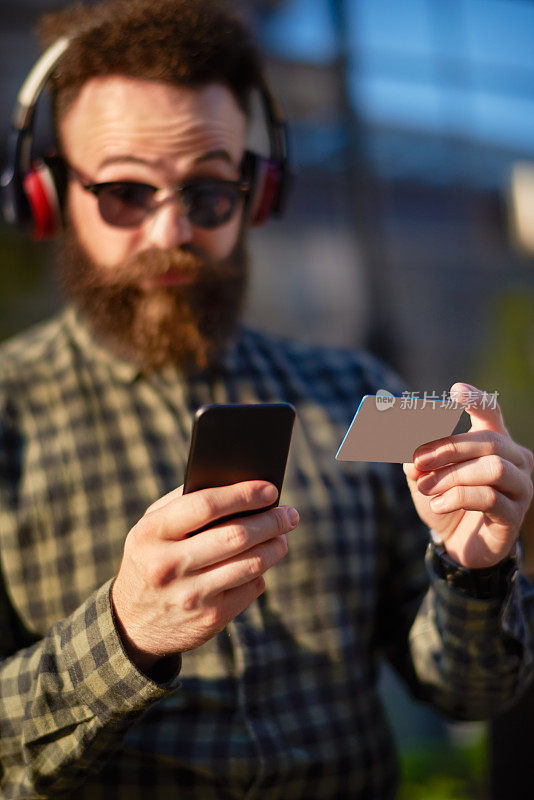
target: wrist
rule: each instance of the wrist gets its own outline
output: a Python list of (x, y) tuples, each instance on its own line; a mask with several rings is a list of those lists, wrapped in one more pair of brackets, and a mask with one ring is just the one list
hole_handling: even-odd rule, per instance
[(152, 680), (159, 683), (165, 683), (175, 676), (181, 667), (181, 654), (161, 655), (154, 655), (138, 648), (128, 635), (119, 620), (116, 618), (116, 627), (125, 653), (132, 664), (141, 672)]
[(123, 620), (120, 610), (120, 600), (117, 581), (114, 580), (111, 590), (111, 606), (115, 627), (125, 653), (129, 660), (143, 673), (148, 674), (153, 667), (163, 656), (158, 654), (151, 653), (139, 647), (128, 632)]
[(120, 616), (114, 594), (117, 590), (116, 579), (111, 582), (109, 596), (112, 620), (119, 643), (123, 653), (132, 665), (147, 678), (156, 683), (163, 685), (176, 678), (181, 669), (182, 661), (180, 653), (165, 655), (149, 653), (138, 647), (128, 634)]

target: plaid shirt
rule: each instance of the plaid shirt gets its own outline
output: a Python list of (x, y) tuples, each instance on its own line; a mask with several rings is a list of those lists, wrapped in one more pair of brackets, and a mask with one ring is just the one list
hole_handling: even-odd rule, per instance
[[(383, 388), (400, 390), (395, 378), (370, 357), (301, 345), (242, 330), (218, 372), (184, 378), (171, 368), (147, 378), (100, 346), (69, 309), (58, 318), (12, 340), (0, 350), (0, 538), (3, 581), (0, 590), (0, 788), (2, 798), (75, 797), (80, 800), (275, 798), (390, 798), (396, 789), (396, 762), (376, 687), (378, 656), (386, 655), (417, 694), (458, 718), (483, 717), (494, 712), (524, 684), (531, 665), (532, 598), (528, 584), (519, 579), (505, 602), (474, 600), (450, 589), (423, 566), (428, 534), (416, 516), (400, 465), (335, 463), (333, 457), (362, 395)], [(197, 650), (183, 654), (181, 673), (160, 684), (138, 670), (125, 655), (115, 627), (109, 590), (120, 563), (125, 536), (152, 501), (182, 483), (194, 410), (204, 402), (287, 400), (296, 406), (297, 418), (282, 499), (300, 510), (301, 524), (289, 537), (289, 555), (266, 574), (267, 591), (221, 633)]]

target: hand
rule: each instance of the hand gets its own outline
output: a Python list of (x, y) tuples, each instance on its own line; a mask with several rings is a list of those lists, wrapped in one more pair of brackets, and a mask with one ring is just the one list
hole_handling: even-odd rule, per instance
[[(203, 490), (184, 495), (180, 487), (152, 504), (126, 537), (123, 559), (112, 589), (112, 599), (122, 638), (129, 657), (145, 672), (161, 657), (197, 648), (224, 628), (226, 624), (249, 606), (265, 589), (263, 573), (287, 554), (286, 534), (298, 525), (298, 514), (293, 508), (281, 507), (217, 524), (216, 520), (228, 515), (266, 507), (275, 501), (278, 492), (274, 486), (264, 481), (249, 481), (224, 487)], [(188, 534), (212, 522), (213, 526), (193, 536)]]
[(405, 464), (404, 469), (416, 508), (421, 519), (442, 538), (449, 554), (464, 567), (473, 569), (493, 566), (506, 557), (517, 539), (522, 521), (532, 499), (533, 487), (530, 477), (534, 464), (534, 458), (531, 451), (513, 441), (504, 424), (500, 408), (482, 407), (482, 392), (466, 383), (456, 383), (451, 388), (451, 395), (461, 403), (470, 403), (466, 410), (473, 422), (468, 433), (447, 437), (421, 446), (414, 452), (414, 464)]

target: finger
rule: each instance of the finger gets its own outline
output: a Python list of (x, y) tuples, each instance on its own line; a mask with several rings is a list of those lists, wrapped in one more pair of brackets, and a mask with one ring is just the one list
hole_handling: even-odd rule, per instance
[(216, 565), (203, 573), (202, 578), (206, 598), (214, 597), (220, 593), (248, 583), (260, 576), (286, 556), (288, 551), (287, 537), (283, 534), (275, 538), (263, 543), (252, 549), (238, 555), (224, 563)]
[(251, 605), (265, 590), (265, 579), (261, 576), (250, 582), (225, 591), (219, 596), (218, 600), (221, 604), (221, 615), (225, 623), (219, 627), (222, 628)]
[(149, 506), (145, 511), (145, 515), (150, 513), (164, 506), (169, 502), (183, 495), (183, 484), (168, 493), (162, 496)]
[(224, 517), (238, 515), (248, 511), (259, 510), (272, 504), (277, 499), (278, 491), (274, 485), (265, 481), (247, 481), (227, 486), (205, 489), (183, 495), (179, 494), (142, 518), (143, 525), (150, 525), (152, 534), (163, 540), (179, 540), (185, 538), (192, 532)]
[(214, 564), (220, 563), (249, 550), (264, 542), (291, 531), (298, 525), (299, 519), (298, 512), (293, 507), (283, 506), (247, 517), (236, 518), (222, 525), (217, 525), (187, 540), (187, 558), (188, 572), (204, 569)]
[(500, 407), (496, 400), (496, 394), (490, 394), (471, 385), (463, 382), (457, 382), (450, 388), (450, 395), (452, 399), (456, 400), (461, 404), (465, 405), (465, 409), (471, 418), (472, 423), (471, 428), (472, 431), (485, 429), (489, 429), (501, 433), (508, 434)]
[(509, 436), (489, 430), (482, 431), (472, 431), (443, 438), (423, 445), (414, 452), (414, 465), (421, 472), (426, 472), (446, 466), (453, 463), (458, 463), (480, 457), (492, 455), (496, 455), (514, 464), (521, 469), (528, 468), (528, 455), (530, 451), (514, 442)]
[(448, 513), (460, 510), (483, 512), (493, 521), (506, 526), (516, 525), (519, 517), (518, 505), (494, 488), (489, 486), (457, 486), (432, 499), (429, 504), (433, 513), (440, 514)]
[(439, 495), (456, 485), (471, 486), (492, 486), (505, 495), (516, 499), (526, 497), (531, 483), (529, 478), (512, 463), (495, 455), (490, 455), (447, 467), (421, 475), (417, 480), (417, 488), (423, 495)]
[(409, 482), (415, 482), (421, 476), (425, 473), (417, 468), (413, 462), (407, 462), (402, 465), (405, 474)]

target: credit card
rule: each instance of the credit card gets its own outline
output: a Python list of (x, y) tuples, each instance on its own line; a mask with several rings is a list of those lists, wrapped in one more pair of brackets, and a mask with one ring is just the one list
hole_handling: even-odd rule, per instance
[(423, 398), (411, 396), (395, 397), (384, 390), (376, 395), (364, 395), (335, 457), (339, 461), (358, 461), (404, 463), (412, 463), (414, 451), (421, 445), (451, 435), (455, 429), (464, 410), (464, 406), (453, 400), (443, 400)]

